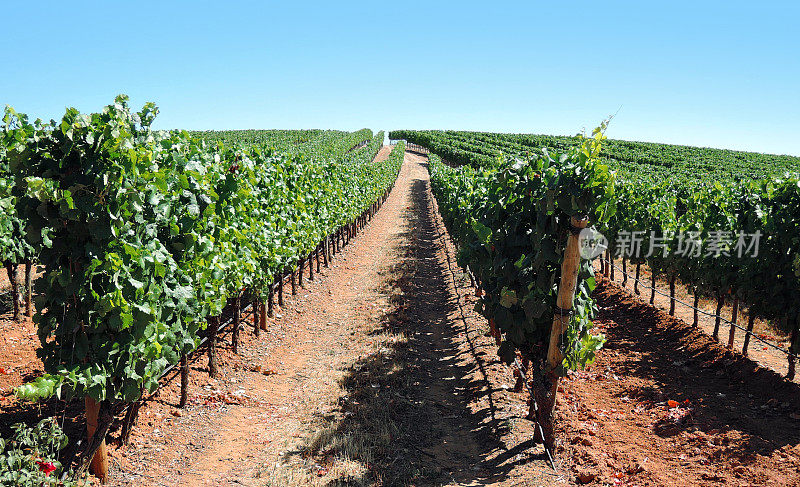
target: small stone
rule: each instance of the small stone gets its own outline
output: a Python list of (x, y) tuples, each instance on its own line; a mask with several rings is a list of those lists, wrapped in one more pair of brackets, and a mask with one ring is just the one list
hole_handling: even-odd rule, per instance
[(704, 471), (703, 473), (702, 471), (700, 477), (704, 480), (720, 481), (724, 479), (723, 477), (715, 473)]
[(593, 473), (586, 470), (582, 470), (577, 473), (576, 478), (577, 482), (581, 484), (588, 484), (594, 481), (597, 475)]
[(580, 444), (586, 446), (592, 446), (593, 444), (592, 440), (588, 438), (577, 436), (570, 442), (573, 444)]
[(645, 467), (641, 464), (638, 462), (633, 463), (635, 464), (630, 465), (626, 468), (626, 472), (630, 475), (634, 475), (641, 472), (645, 471)]

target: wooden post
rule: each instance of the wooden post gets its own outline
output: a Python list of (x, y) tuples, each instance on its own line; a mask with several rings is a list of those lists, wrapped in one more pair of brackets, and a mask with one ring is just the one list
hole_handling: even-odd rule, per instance
[(269, 286), (268, 301), (268, 315), (271, 319), (274, 315), (274, 284)]
[(734, 296), (734, 299), (732, 313), (732, 317), (727, 348), (732, 349), (733, 348), (737, 321), (738, 317), (739, 300), (737, 296)]
[(303, 287), (303, 270), (304, 258), (301, 257), (299, 260), (297, 274), (298, 272), (298, 282), (300, 287)]
[(254, 297), (252, 304), (253, 319), (254, 335), (256, 336), (260, 336), (260, 329), (261, 331), (260, 322), (260, 304), (257, 298)]
[(627, 260), (623, 255), (622, 262), (622, 267), (623, 277), (622, 286), (625, 287), (627, 283), (628, 279), (627, 268)]
[(265, 304), (261, 302), (260, 309), (260, 327), (261, 329), (266, 331), (268, 329), (267, 326), (267, 309)]
[(750, 339), (754, 326), (755, 314), (749, 309), (747, 332), (745, 335), (742, 352), (745, 357), (749, 356), (748, 355), (748, 350)]
[(724, 297), (720, 292), (717, 296), (717, 304), (715, 322), (715, 327), (712, 336), (719, 343), (719, 331), (721, 320), (721, 311), (724, 304)]
[(179, 407), (184, 408), (188, 401), (188, 394), (189, 372), (188, 359), (186, 354), (182, 354), (180, 361), (181, 375), (181, 387)]
[(13, 307), (13, 320), (17, 322), (21, 321), (21, 314), (19, 304), (19, 294), (17, 274), (17, 265), (9, 261), (5, 263), (11, 288)]
[(328, 253), (329, 249), (328, 244), (328, 236), (326, 235), (323, 240), (322, 247), (323, 245), (323, 255), (322, 253), (324, 267), (328, 268), (329, 266), (329, 258)]
[(609, 260), (610, 274), (610, 278), (613, 282), (615, 279), (615, 273), (614, 258), (613, 254), (611, 250), (609, 250)]
[(651, 268), (651, 289), (650, 304), (653, 305), (655, 300), (656, 288), (656, 274), (655, 270)]
[(693, 327), (697, 327), (699, 323), (699, 319), (698, 312), (700, 295), (697, 289), (695, 289), (694, 292), (694, 299), (693, 322)]
[(286, 274), (286, 270), (280, 275), (278, 283), (278, 306), (282, 308), (284, 305), (284, 281)]
[(26, 297), (25, 301), (26, 307), (26, 314), (29, 318), (33, 316), (32, 293), (32, 261), (28, 260), (25, 263), (25, 277)]
[(316, 256), (316, 272), (320, 274), (321, 266), (321, 260), (320, 258), (321, 248), (322, 247), (318, 246), (315, 252)]
[(502, 333), (498, 329), (495, 322), (494, 318), (490, 318), (489, 320), (490, 332), (491, 336), (495, 339), (496, 346), (500, 346), (502, 339)]
[[(108, 477), (108, 459), (105, 439), (104, 438), (99, 447), (92, 458), (90, 465), (90, 472), (100, 479), (101, 483), (106, 484)], [(86, 395), (85, 400), (87, 435), (87, 440), (90, 442), (98, 426), (98, 419), (100, 407), (100, 403)]]
[[(560, 345), (569, 323), (570, 314), (555, 313), (551, 330), (543, 388), (539, 387), (537, 400), (539, 408), (536, 413), (537, 420), (543, 432), (543, 441), (546, 447), (552, 449), (554, 445), (554, 412), (560, 372), (559, 368), (563, 360)], [(557, 307), (566, 312), (572, 309), (580, 265), (580, 248), (578, 232), (574, 231), (569, 235), (561, 267), (561, 275), (557, 298)], [(588, 224), (588, 219), (572, 217), (571, 222), (572, 227), (577, 230), (586, 228)]]
[(128, 446), (131, 433), (138, 416), (139, 411), (143, 402), (142, 398), (129, 405), (125, 416), (123, 422), (120, 435), (121, 443)]
[(787, 379), (791, 381), (794, 380), (795, 376), (796, 361), (794, 355), (797, 352), (794, 352), (794, 345), (797, 340), (798, 336), (798, 324), (795, 319), (795, 325), (790, 338), (788, 361), (788, 366)]
[(670, 277), (670, 302), (669, 315), (674, 317), (675, 311), (675, 285), (676, 277), (673, 273)]
[(636, 270), (634, 286), (634, 291), (636, 295), (640, 295), (641, 293), (639, 289), (640, 271), (641, 267), (641, 263), (637, 263), (636, 266)]
[(231, 341), (233, 352), (238, 354), (239, 336), (240, 331), (241, 311), (241, 297), (239, 291), (234, 299), (233, 308), (232, 338)]
[(218, 370), (216, 348), (216, 342), (219, 324), (219, 317), (215, 316), (208, 318), (208, 340), (209, 344), (208, 349), (208, 360), (209, 376), (215, 379), (218, 375)]
[(291, 294), (296, 296), (297, 292), (297, 275), (296, 271), (292, 271), (291, 274)]
[(314, 252), (310, 253), (307, 260), (308, 260), (309, 268), (309, 274), (308, 278), (310, 282), (314, 280), (313, 261), (313, 253)]

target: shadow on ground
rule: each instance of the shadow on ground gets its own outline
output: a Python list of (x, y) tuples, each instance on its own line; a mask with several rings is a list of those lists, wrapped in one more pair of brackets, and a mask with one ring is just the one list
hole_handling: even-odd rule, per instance
[(655, 426), (655, 433), (663, 437), (673, 436), (688, 428), (698, 428), (702, 430), (739, 431), (745, 434), (745, 439), (727, 448), (726, 456), (744, 461), (756, 454), (767, 456), (786, 445), (800, 445), (800, 422), (792, 417), (800, 408), (800, 386), (738, 353), (729, 350), (698, 329), (634, 298), (613, 286), (603, 285), (598, 289), (597, 301), (602, 310), (599, 318), (613, 323), (608, 332), (607, 350), (618, 350), (627, 358), (615, 364), (615, 374), (641, 378), (646, 385), (626, 388), (621, 394), (643, 401), (662, 402), (671, 399), (681, 402), (688, 400), (692, 407), (691, 421), (676, 423), (665, 421)]
[[(328, 485), (425, 485), (464, 484), (502, 481), (515, 466), (540, 457), (527, 452), (533, 444), (524, 443), (507, 452), (500, 439), (509, 427), (507, 420), (498, 420), (492, 396), (495, 392), (486, 379), (485, 367), (492, 358), (475, 351), (475, 347), (459, 348), (467, 330), (462, 305), (449, 287), (455, 276), (440, 256), (442, 236), (434, 218), (432, 198), (427, 179), (412, 179), (411, 204), (402, 216), (406, 224), (397, 253), (400, 262), (385, 272), (387, 279), (383, 291), (392, 301), (391, 311), (380, 318), (381, 326), (372, 333), (389, 335), (383, 348), (351, 365), (341, 383), (344, 393), (336, 414), (318, 418), (324, 426), (301, 450), (287, 453), (283, 460), (291, 462), (291, 457), (312, 458), (319, 465), (333, 465), (333, 459), (347, 459), (366, 467), (360, 475), (332, 480)], [(478, 397), (488, 395), (487, 407), (474, 411), (470, 404)]]
[(0, 315), (4, 315), (13, 311), (13, 299), (11, 291), (7, 289), (7, 291), (0, 292)]

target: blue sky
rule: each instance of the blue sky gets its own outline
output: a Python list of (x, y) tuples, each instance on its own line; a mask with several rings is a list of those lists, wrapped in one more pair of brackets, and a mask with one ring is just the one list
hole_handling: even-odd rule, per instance
[(620, 110), (608, 131), (610, 137), (800, 155), (800, 2), (641, 2), (549, 2), (247, 2), (243, 1), (81, 2), (11, 2), (2, 7), (2, 33), (0, 103), (41, 118), (59, 117), (67, 105), (94, 112), (122, 92), (131, 96), (134, 106), (152, 100), (161, 107), (157, 127), (197, 129), (254, 128), (434, 128), (558, 134), (573, 134)]

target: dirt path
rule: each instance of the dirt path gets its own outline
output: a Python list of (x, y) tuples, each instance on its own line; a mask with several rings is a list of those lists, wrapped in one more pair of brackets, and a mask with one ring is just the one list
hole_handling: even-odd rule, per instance
[(392, 150), (394, 146), (390, 145), (385, 145), (380, 148), (380, 149), (378, 153), (375, 158), (377, 161), (384, 160), (388, 157)]
[[(626, 293), (604, 279), (596, 292), (599, 309), (596, 325), (609, 339), (590, 370), (570, 374), (564, 382), (558, 408), (557, 471), (548, 466), (541, 447), (533, 443), (533, 425), (525, 419), (527, 396), (510, 391), (515, 378), (499, 361), (484, 319), (472, 310), (477, 297), (455, 262), (456, 253), (444, 229), (430, 191), (425, 158), (409, 153), (393, 192), (376, 217), (334, 260), (277, 310), (266, 331), (255, 337), (252, 325), (245, 325), (239, 355), (232, 353), (227, 335), (221, 338), (219, 379), (209, 379), (204, 355), (193, 358), (188, 407), (178, 410), (179, 382), (173, 373), (158, 394), (143, 407), (129, 446), (120, 447), (114, 442), (120, 431), (111, 431), (112, 485), (122, 486), (479, 485), (515, 486), (562, 485), (580, 480), (597, 485), (663, 486), (682, 485), (800, 485), (800, 387), (713, 342), (706, 334)], [(40, 409), (13, 401), (9, 389), (37, 371), (38, 360), (31, 357), (35, 336), (30, 322), (16, 325), (0, 322), (4, 337), (6, 375), (0, 374), (0, 421), (5, 425), (62, 412), (57, 402)], [(65, 423), (73, 441), (81, 436), (83, 426), (80, 400), (69, 405)], [(390, 148), (383, 148), (378, 157), (387, 157)]]
[(339, 481), (354, 485), (525, 485), (551, 485), (559, 480), (546, 465), (539, 449), (530, 443), (523, 397), (508, 391), (512, 374), (495, 360), (491, 340), (483, 335), (485, 326), (471, 309), (474, 303), (462, 276), (454, 272), (453, 251), (446, 239), (432, 203), (425, 159), (408, 153), (397, 184), (377, 216), (353, 242), (297, 296), (290, 298), (270, 323), (267, 336), (255, 337), (248, 326), (239, 357), (223, 348), (222, 359), (223, 378), (208, 380), (203, 357), (193, 364), (190, 406), (182, 412), (174, 408), (179, 390), (175, 380), (143, 408), (130, 447), (114, 450), (112, 485), (204, 486), (229, 485), (332, 485)]

